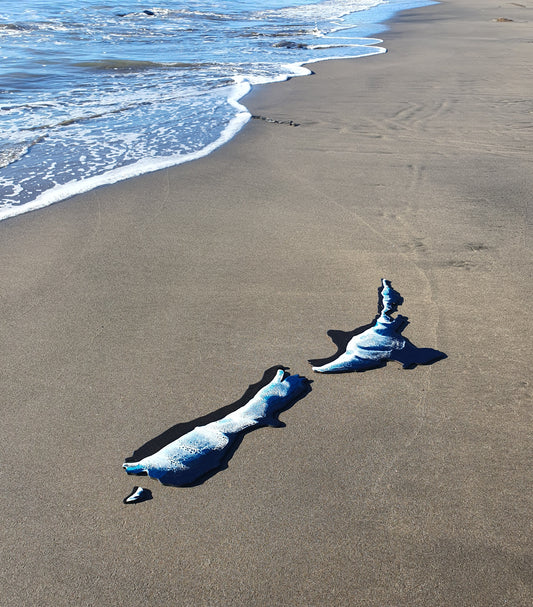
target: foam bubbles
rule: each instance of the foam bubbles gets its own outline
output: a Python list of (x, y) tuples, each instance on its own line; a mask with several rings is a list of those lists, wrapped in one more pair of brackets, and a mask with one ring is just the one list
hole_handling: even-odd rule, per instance
[(125, 462), (123, 467), (129, 475), (147, 475), (169, 485), (180, 486), (192, 484), (222, 465), (228, 451), (242, 433), (252, 427), (269, 424), (276, 424), (276, 415), (309, 389), (309, 383), (307, 379), (298, 375), (285, 376), (284, 370), (279, 370), (273, 380), (259, 391), (248, 403), (221, 419), (196, 428), (171, 442), (155, 453), (136, 462)]

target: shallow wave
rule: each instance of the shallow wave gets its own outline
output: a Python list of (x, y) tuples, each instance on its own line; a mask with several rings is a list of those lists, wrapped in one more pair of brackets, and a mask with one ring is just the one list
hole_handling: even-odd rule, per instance
[(277, 17), (285, 19), (289, 19), (296, 18), (301, 19), (310, 17), (314, 19), (325, 20), (332, 20), (339, 19), (352, 13), (367, 10), (384, 3), (386, 0), (325, 0), (321, 2), (277, 9), (267, 9), (256, 14), (267, 17)]
[(26, 145), (21, 143), (22, 144), (10, 145), (6, 145), (0, 148), (0, 168), (3, 168), (16, 161), (26, 154), (29, 149), (30, 144)]
[[(337, 48), (353, 48), (351, 49), (359, 48), (366, 52), (370, 45), (365, 44), (363, 45), (359, 44), (348, 43), (344, 44), (323, 44), (309, 45), (308, 48), (312, 50), (329, 50)], [(376, 40), (376, 43), (382, 42), (377, 40)], [(368, 52), (371, 54), (371, 51)]]
[(244, 38), (275, 38), (292, 36), (309, 35), (313, 34), (317, 31), (313, 29), (296, 29), (290, 30), (286, 30), (276, 31), (257, 31), (255, 30), (238, 32), (237, 36)]
[(230, 20), (235, 19), (233, 15), (209, 11), (195, 10), (188, 8), (179, 9), (159, 8), (152, 8), (148, 10), (129, 12), (131, 13), (117, 13), (115, 16), (126, 19), (135, 19), (139, 18), (143, 19), (150, 18), (168, 18), (199, 17), (211, 20)]
[[(188, 154), (184, 153), (161, 157), (146, 157), (131, 163), (85, 179), (75, 179), (63, 184), (50, 188), (39, 195), (30, 202), (19, 205), (12, 203), (0, 204), (0, 221), (9, 218), (31, 211), (46, 207), (50, 205), (75, 195), (87, 192), (99, 186), (111, 184), (140, 175), (185, 163), (208, 155), (231, 139), (249, 120), (251, 115), (248, 111), (238, 100), (249, 92), (251, 86), (244, 81), (234, 86), (233, 96), (228, 100), (235, 110), (235, 115), (222, 131), (217, 139), (201, 149)], [(15, 189), (20, 190), (19, 185), (13, 185)]]
[(54, 22), (33, 22), (31, 23), (0, 23), (0, 34), (7, 32), (8, 33), (23, 34), (27, 33), (48, 31), (59, 32), (69, 31), (70, 27), (68, 25)]
[(10, 31), (17, 32), (32, 29), (28, 26), (23, 24), (11, 23), (6, 23), (4, 24), (0, 24), (0, 32), (5, 31), (12, 32)]
[(83, 61), (72, 64), (76, 67), (89, 68), (95, 70), (139, 71), (142, 70), (165, 69), (177, 68), (188, 69), (199, 69), (215, 64), (203, 63), (179, 62), (159, 62), (140, 60), (114, 59), (104, 59), (106, 60)]

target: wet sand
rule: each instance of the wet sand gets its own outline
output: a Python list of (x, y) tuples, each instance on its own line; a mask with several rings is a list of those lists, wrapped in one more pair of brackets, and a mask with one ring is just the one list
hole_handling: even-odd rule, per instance
[[(232, 141), (205, 159), (98, 190), (0, 224), (2, 347), (1, 501), (3, 577), (0, 602), (5, 606), (142, 605), (217, 606), (483, 607), (531, 605), (531, 321), (531, 231), (533, 2), (451, 1), (399, 14), (383, 35), (388, 54), (311, 65), (316, 75), (258, 88), (244, 100), (256, 118)], [(276, 364), (313, 379), (312, 392), (281, 415), (285, 428), (262, 428), (247, 434), (225, 469), (195, 488), (166, 488), (152, 479), (127, 476), (120, 465), (147, 442), (231, 405)], [(314, 375), (307, 360), (331, 357), (340, 338), (374, 319), (381, 277), (389, 278), (406, 300), (399, 311), (411, 320), (403, 334), (416, 346), (441, 350), (448, 358), (406, 371), (396, 363), (360, 374)], [(133, 506), (121, 503), (137, 483), (152, 490), (153, 499)]]

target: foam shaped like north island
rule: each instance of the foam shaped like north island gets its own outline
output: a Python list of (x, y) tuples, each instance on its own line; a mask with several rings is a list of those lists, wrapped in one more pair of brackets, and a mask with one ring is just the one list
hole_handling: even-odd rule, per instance
[(233, 443), (245, 431), (255, 426), (279, 425), (278, 414), (309, 389), (309, 383), (307, 379), (298, 375), (289, 375), (284, 378), (285, 372), (280, 369), (270, 383), (259, 390), (255, 396), (245, 405), (219, 420), (195, 428), (151, 455), (137, 462), (127, 462), (122, 465), (128, 474), (147, 475), (164, 483), (176, 486), (190, 485), (216, 468), (220, 467)]
[(351, 371), (363, 371), (380, 366), (389, 360), (395, 360), (402, 363), (406, 368), (421, 364), (427, 364), (435, 360), (446, 357), (443, 353), (429, 348), (417, 348), (405, 338), (401, 334), (408, 323), (407, 317), (398, 315), (395, 319), (392, 315), (403, 302), (402, 295), (393, 289), (389, 280), (382, 279), (381, 302), (382, 310), (371, 327), (361, 333), (354, 335), (348, 342), (344, 352), (333, 360), (321, 365), (313, 366), (314, 371), (320, 373), (335, 373)]

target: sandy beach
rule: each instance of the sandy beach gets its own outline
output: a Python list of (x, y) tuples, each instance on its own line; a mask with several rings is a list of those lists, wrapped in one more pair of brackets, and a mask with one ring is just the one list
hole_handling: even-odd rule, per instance
[[(1, 606), (360, 607), (527, 607), (533, 601), (531, 557), (531, 258), (533, 1), (450, 0), (399, 14), (382, 35), (387, 54), (312, 64), (314, 75), (254, 89), (244, 102), (255, 117), (231, 142), (204, 159), (103, 188), (0, 223), (2, 350), (1, 497), (2, 541)], [(312, 391), (280, 416), (286, 427), (257, 429), (246, 436), (225, 469), (195, 488), (167, 488), (151, 478), (126, 476), (121, 464), (146, 444), (171, 429), (174, 433), (238, 401), (278, 365), (312, 379)], [(400, 311), (411, 322), (403, 333), (415, 346), (443, 351), (446, 359), (406, 370), (396, 363), (362, 373), (315, 375), (308, 361), (330, 357), (338, 350), (333, 340), (374, 320), (381, 278), (388, 278), (405, 299)], [(154, 499), (131, 506), (122, 502), (136, 484), (151, 489)]]

